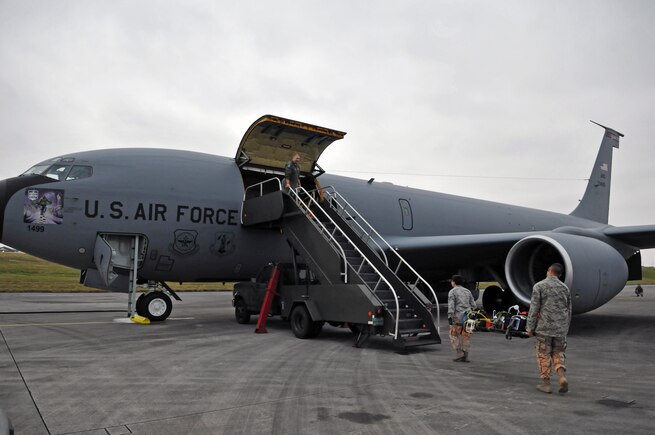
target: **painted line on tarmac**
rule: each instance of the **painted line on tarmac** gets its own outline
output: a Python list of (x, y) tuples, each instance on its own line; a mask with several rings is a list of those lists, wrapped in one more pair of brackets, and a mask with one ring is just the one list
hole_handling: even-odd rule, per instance
[(0, 312), (0, 315), (21, 314), (60, 314), (81, 313), (94, 313), (117, 312), (125, 312), (125, 310), (59, 310), (57, 311), (20, 311)]
[[(6, 339), (3, 332), (0, 329), (0, 335), (15, 366), (28, 393), (46, 431), (50, 435), (51, 431), (45, 421), (42, 413), (34, 398), (34, 396), (23, 374), (10, 346)], [(10, 432), (13, 433), (13, 430)]]
[[(0, 324), (0, 328), (7, 327), (25, 327), (48, 326), (61, 326), (78, 325), (101, 324), (126, 323), (133, 324), (137, 324), (126, 318), (124, 319), (114, 319), (113, 321), (81, 322), (69, 322), (47, 323), (27, 323), (19, 324), (21, 323), (7, 324)], [(194, 320), (194, 317), (186, 317), (182, 318), (170, 318), (166, 320)]]
[(36, 323), (14, 324), (0, 324), (0, 328), (9, 327), (24, 327), (47, 326), (60, 326), (77, 325), (100, 324), (110, 324), (114, 322), (102, 321), (104, 322), (77, 322), (55, 323)]

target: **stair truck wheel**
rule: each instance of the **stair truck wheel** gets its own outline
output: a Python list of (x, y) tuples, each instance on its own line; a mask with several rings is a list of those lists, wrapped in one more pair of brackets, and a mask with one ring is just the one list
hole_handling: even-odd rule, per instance
[(143, 305), (144, 309), (144, 316), (153, 321), (163, 321), (169, 316), (172, 310), (172, 301), (168, 295), (160, 291), (155, 291), (144, 295)]
[(314, 323), (313, 321), (312, 331), (310, 335), (310, 338), (314, 338), (318, 336), (322, 330), (323, 327), (325, 323), (324, 321), (315, 321)]
[(235, 302), (235, 315), (236, 321), (240, 324), (248, 324), (251, 316), (248, 310), (247, 305), (243, 299), (237, 299)]
[(307, 309), (304, 305), (297, 305), (292, 311), (290, 317), (291, 328), (295, 336), (300, 339), (304, 339), (311, 338), (311, 335), (314, 330), (314, 323)]

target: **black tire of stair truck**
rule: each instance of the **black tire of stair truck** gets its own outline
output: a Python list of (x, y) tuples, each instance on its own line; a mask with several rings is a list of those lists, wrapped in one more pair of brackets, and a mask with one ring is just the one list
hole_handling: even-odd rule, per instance
[(314, 323), (313, 321), (312, 332), (309, 338), (314, 338), (318, 336), (322, 330), (323, 327), (325, 323), (324, 321), (315, 321)]
[(249, 324), (251, 315), (248, 310), (247, 305), (243, 299), (237, 299), (235, 302), (235, 318), (238, 324)]
[(304, 339), (311, 338), (311, 335), (314, 330), (314, 323), (305, 305), (298, 305), (293, 308), (290, 317), (290, 321), (292, 330), (295, 336), (300, 339)]

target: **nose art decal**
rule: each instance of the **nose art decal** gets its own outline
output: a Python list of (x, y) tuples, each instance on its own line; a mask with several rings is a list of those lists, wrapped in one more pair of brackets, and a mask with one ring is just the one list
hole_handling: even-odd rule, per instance
[(64, 190), (54, 189), (46, 189), (28, 188), (26, 190), (24, 204), (24, 223), (37, 224), (41, 225), (48, 224), (63, 224), (63, 218), (64, 196)]

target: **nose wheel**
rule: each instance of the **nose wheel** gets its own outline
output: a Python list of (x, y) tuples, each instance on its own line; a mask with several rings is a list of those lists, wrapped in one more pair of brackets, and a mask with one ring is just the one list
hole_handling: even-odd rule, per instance
[(165, 293), (161, 291), (155, 291), (139, 295), (136, 304), (136, 308), (137, 314), (147, 318), (152, 321), (162, 321), (169, 317), (172, 310), (172, 302), (169, 296)]

